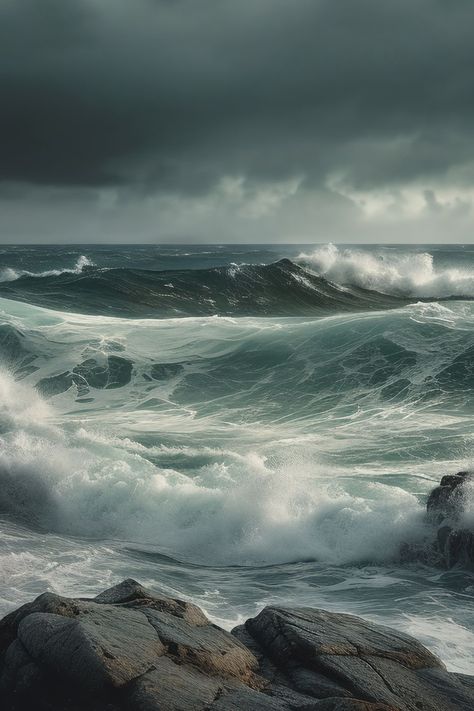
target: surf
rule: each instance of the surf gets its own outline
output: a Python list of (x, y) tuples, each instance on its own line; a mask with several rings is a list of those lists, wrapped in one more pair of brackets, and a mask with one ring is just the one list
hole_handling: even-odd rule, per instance
[[(474, 315), (470, 304), (443, 306), (419, 304), (392, 311), (305, 319), (232, 318), (124, 319), (53, 311), (3, 299), (0, 306), (8, 330), (0, 340), (4, 362), (11, 363), (1, 379), (2, 394), (0, 479), (2, 484), (1, 509), (16, 520), (30, 522), (47, 531), (67, 535), (132, 541), (186, 559), (212, 564), (272, 564), (311, 559), (336, 564), (396, 561), (402, 542), (418, 543), (431, 535), (423, 521), (423, 497), (447, 466), (458, 469), (466, 465), (459, 448), (461, 431), (469, 439), (470, 423), (465, 388)], [(429, 461), (424, 461), (425, 440), (438, 438)], [(449, 342), (449, 349), (435, 353), (439, 342)], [(413, 421), (417, 421), (417, 437), (412, 434)], [(448, 435), (455, 422), (456, 434)]]
[[(317, 604), (371, 615), (419, 635), (458, 669), (470, 668), (464, 652), (473, 645), (470, 632), (456, 648), (451, 641), (472, 617), (469, 605), (473, 577), (461, 569), (445, 572), (403, 555), (407, 544), (420, 553), (430, 550), (437, 529), (425, 517), (426, 497), (444, 474), (472, 467), (472, 342), (474, 307), (470, 300), (410, 298), (363, 288), (345, 275), (317, 273), (316, 265), (295, 264), (298, 251), (242, 252), (242, 262), (222, 256), (223, 250), (183, 257), (183, 268), (161, 269), (161, 250), (79, 248), (65, 255), (44, 247), (36, 265), (34, 248), (3, 256), (3, 264), (38, 274), (55, 270), (63, 273), (34, 277), (26, 275), (4, 284), (0, 304), (0, 563), (6, 579), (0, 579), (0, 607), (3, 613), (44, 590), (94, 592), (129, 574), (151, 585), (156, 579), (171, 596), (176, 587), (200, 602), (214, 620), (229, 626), (279, 594), (294, 605)], [(454, 266), (468, 270), (468, 255), (430, 249), (436, 274)], [(81, 253), (94, 263), (70, 274)], [(371, 254), (391, 257), (408, 251), (377, 248)], [(434, 639), (432, 616), (438, 620)], [(222, 289), (223, 301), (213, 298)]]
[(246, 264), (200, 269), (154, 271), (125, 268), (94, 268), (85, 264), (79, 269), (45, 272), (37, 275), (25, 274), (0, 284), (0, 295), (48, 307), (94, 314), (169, 318), (183, 316), (221, 315), (226, 316), (314, 316), (345, 311), (357, 311), (393, 308), (405, 302), (399, 298), (384, 295), (359, 287), (347, 289), (309, 272), (286, 258), (267, 265)]
[(409, 299), (420, 298), (426, 299), (474, 298), (474, 271), (456, 266), (436, 267), (433, 255), (427, 251), (414, 253), (401, 250), (393, 251), (371, 251), (354, 248), (340, 248), (332, 243), (318, 248), (311, 252), (301, 252), (296, 259), (297, 263), (309, 268), (322, 277), (342, 285), (346, 284), (360, 288)]

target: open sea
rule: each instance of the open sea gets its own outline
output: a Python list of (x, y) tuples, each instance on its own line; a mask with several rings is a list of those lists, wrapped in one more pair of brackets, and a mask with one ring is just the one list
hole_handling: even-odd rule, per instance
[[(169, 595), (190, 597), (217, 623), (229, 629), (270, 603), (308, 605), (357, 614), (411, 633), (442, 658), (451, 670), (474, 674), (474, 575), (468, 571), (435, 569), (421, 563), (402, 563), (401, 544), (429, 545), (436, 533), (424, 519), (426, 499), (442, 475), (472, 466), (474, 438), (474, 245), (400, 246), (269, 245), (115, 246), (0, 246), (0, 616), (48, 589), (64, 595), (92, 595), (128, 576)], [(474, 520), (474, 500), (465, 513)]]

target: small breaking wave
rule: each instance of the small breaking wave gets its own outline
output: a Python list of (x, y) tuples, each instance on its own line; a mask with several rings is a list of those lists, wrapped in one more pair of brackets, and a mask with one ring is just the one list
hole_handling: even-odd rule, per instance
[(13, 282), (24, 277), (39, 278), (59, 276), (63, 274), (72, 274), (77, 275), (82, 273), (84, 269), (95, 266), (94, 264), (86, 255), (81, 255), (77, 260), (73, 268), (60, 270), (56, 269), (35, 273), (27, 270), (20, 270), (7, 267), (0, 271), (0, 282)]
[(433, 255), (427, 252), (422, 253), (402, 252), (389, 253), (385, 252), (368, 252), (358, 249), (340, 248), (333, 244), (327, 244), (309, 253), (300, 253), (296, 261), (327, 279), (342, 285), (348, 285), (405, 298), (448, 298), (452, 297), (469, 298), (474, 297), (474, 274), (472, 270), (464, 270), (457, 267), (435, 268)]

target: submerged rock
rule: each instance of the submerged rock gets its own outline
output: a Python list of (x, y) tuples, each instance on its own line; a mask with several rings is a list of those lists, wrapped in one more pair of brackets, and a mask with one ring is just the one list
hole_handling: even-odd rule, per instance
[(191, 603), (157, 595), (129, 579), (91, 599), (67, 599), (48, 592), (0, 621), (0, 696), (4, 711), (107, 711), (402, 711), (471, 711), (474, 706), (474, 680), (470, 677), (448, 673), (441, 662), (412, 637), (352, 616), (311, 609), (267, 608), (231, 634), (210, 623), (202, 611)]

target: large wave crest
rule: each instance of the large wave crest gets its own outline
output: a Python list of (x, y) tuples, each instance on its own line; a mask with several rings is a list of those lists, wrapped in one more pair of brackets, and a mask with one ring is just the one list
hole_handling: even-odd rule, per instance
[(399, 252), (388, 252), (378, 253), (349, 248), (340, 248), (333, 244), (329, 244), (316, 249), (310, 253), (300, 253), (296, 260), (325, 278), (342, 285), (349, 285), (376, 291), (381, 293), (410, 298), (416, 297), (425, 298), (474, 297), (474, 274), (472, 270), (464, 270), (458, 267), (435, 268), (433, 256), (429, 253)]

